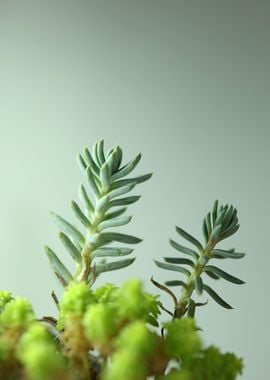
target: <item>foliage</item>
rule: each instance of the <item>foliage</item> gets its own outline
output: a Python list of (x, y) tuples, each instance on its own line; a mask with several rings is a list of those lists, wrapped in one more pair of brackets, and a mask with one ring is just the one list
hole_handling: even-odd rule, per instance
[(151, 177), (151, 173), (131, 178), (124, 178), (134, 170), (142, 157), (139, 153), (134, 159), (122, 166), (122, 149), (118, 146), (112, 149), (105, 155), (103, 139), (95, 144), (92, 155), (86, 147), (83, 153), (78, 156), (78, 162), (89, 186), (93, 193), (92, 200), (83, 184), (79, 188), (79, 196), (85, 211), (74, 201), (70, 203), (75, 216), (85, 229), (84, 234), (76, 227), (57, 214), (51, 213), (60, 231), (59, 237), (64, 246), (76, 263), (76, 271), (73, 276), (50, 247), (45, 246), (46, 252), (50, 260), (53, 270), (63, 285), (67, 286), (71, 281), (85, 281), (92, 286), (100, 273), (123, 268), (131, 264), (135, 258), (124, 259), (106, 263), (102, 258), (111, 257), (120, 257), (130, 255), (133, 250), (128, 247), (107, 247), (108, 244), (118, 242), (131, 245), (141, 242), (139, 238), (126, 234), (114, 232), (112, 228), (125, 225), (131, 221), (131, 216), (123, 215), (129, 205), (139, 200), (140, 196), (136, 195), (121, 197), (134, 189), (136, 185), (145, 181)]
[[(205, 291), (219, 304), (228, 309), (229, 305), (207, 284), (202, 276), (206, 275), (216, 280), (222, 278), (237, 284), (243, 284), (241, 280), (208, 262), (213, 259), (242, 258), (244, 253), (216, 248), (218, 243), (236, 232), (239, 227), (237, 212), (233, 206), (220, 206), (215, 202), (212, 212), (208, 213), (203, 223), (205, 245), (177, 226), (176, 232), (194, 248), (184, 246), (171, 239), (170, 246), (190, 257), (165, 257), (165, 262), (155, 261), (160, 268), (177, 272), (187, 277), (169, 281), (164, 285), (152, 279), (153, 284), (173, 298), (175, 308), (172, 312), (164, 308), (158, 296), (145, 291), (142, 282), (136, 278), (131, 278), (120, 286), (107, 283), (95, 289), (94, 284), (97, 276), (105, 272), (126, 267), (133, 262), (135, 258), (121, 259), (134, 251), (128, 246), (142, 241), (135, 236), (114, 232), (114, 228), (127, 224), (132, 216), (125, 216), (126, 207), (139, 199), (137, 195), (122, 196), (132, 191), (134, 187), (150, 178), (151, 174), (126, 178), (134, 170), (141, 158), (140, 154), (122, 166), (122, 149), (117, 146), (105, 154), (103, 140), (96, 143), (91, 153), (87, 148), (79, 155), (78, 160), (93, 195), (89, 195), (84, 185), (80, 185), (79, 194), (84, 210), (73, 200), (71, 205), (75, 216), (84, 227), (84, 231), (55, 213), (51, 214), (59, 229), (60, 240), (75, 264), (74, 272), (70, 271), (51, 248), (44, 247), (52, 268), (65, 289), (60, 302), (53, 291), (53, 298), (58, 309), (58, 316), (37, 318), (28, 300), (20, 297), (14, 297), (9, 291), (0, 291), (0, 378), (8, 380), (127, 380), (144, 380), (150, 378), (158, 380), (233, 380), (242, 373), (243, 361), (232, 353), (223, 353), (215, 346), (204, 347), (200, 330), (194, 318), (196, 306), (203, 305), (192, 298), (195, 290), (199, 296)], [(162, 323), (158, 320), (163, 309), (171, 315), (171, 320)], [(179, 299), (167, 286), (180, 286), (182, 290)], [(119, 259), (106, 262), (107, 257)]]
[(66, 361), (57, 348), (52, 336), (45, 327), (38, 323), (32, 323), (28, 329), (21, 337), (17, 353), (18, 360), (24, 365), (26, 375), (31, 379), (36, 380), (40, 380), (54, 376), (59, 372), (64, 374), (67, 368)]
[[(226, 250), (215, 247), (218, 243), (234, 234), (239, 228), (237, 210), (231, 205), (219, 206), (216, 200), (213, 207), (212, 213), (208, 213), (203, 222), (203, 230), (205, 241), (205, 245), (201, 244), (198, 240), (185, 231), (181, 227), (176, 227), (176, 232), (193, 246), (193, 248), (184, 246), (171, 239), (170, 244), (175, 250), (189, 256), (191, 258), (173, 257), (165, 257), (165, 262), (155, 261), (158, 266), (164, 269), (181, 273), (185, 275), (187, 279), (186, 281), (180, 280), (170, 280), (165, 283), (169, 286), (181, 286), (182, 293), (178, 302), (174, 296), (175, 306), (174, 315), (178, 317), (182, 316), (186, 314), (194, 318), (196, 304), (192, 297), (193, 291), (196, 290), (197, 294), (201, 296), (205, 290), (220, 306), (229, 309), (233, 308), (226, 302), (201, 278), (204, 273), (211, 278), (217, 280), (221, 278), (235, 284), (244, 284), (244, 281), (228, 273), (216, 266), (208, 264), (211, 259), (239, 259), (244, 257), (244, 253), (237, 252), (233, 249)], [(164, 285), (163, 289), (172, 295)], [(157, 282), (155, 285), (162, 288)]]

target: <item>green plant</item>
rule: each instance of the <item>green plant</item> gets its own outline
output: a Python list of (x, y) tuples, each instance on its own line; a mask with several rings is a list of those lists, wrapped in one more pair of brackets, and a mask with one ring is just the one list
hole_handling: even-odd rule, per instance
[[(232, 206), (220, 206), (215, 202), (212, 212), (205, 217), (203, 225), (205, 245), (177, 226), (176, 232), (194, 248), (184, 246), (171, 239), (170, 246), (190, 257), (165, 257), (165, 262), (155, 261), (159, 267), (177, 272), (186, 277), (186, 282), (181, 278), (168, 281), (164, 285), (151, 278), (154, 285), (171, 296), (175, 307), (171, 312), (164, 307), (157, 296), (144, 291), (142, 283), (138, 278), (131, 279), (118, 287), (110, 283), (95, 288), (95, 279), (104, 272), (120, 269), (132, 264), (135, 258), (123, 258), (134, 251), (128, 246), (141, 242), (139, 238), (122, 233), (114, 232), (114, 228), (127, 224), (132, 217), (124, 215), (128, 206), (140, 198), (136, 195), (125, 196), (137, 185), (149, 179), (151, 173), (131, 178), (127, 176), (134, 170), (141, 158), (140, 154), (133, 160), (122, 166), (122, 151), (119, 146), (104, 154), (103, 139), (95, 144), (92, 153), (87, 149), (77, 158), (93, 195), (89, 195), (84, 185), (79, 187), (79, 194), (84, 210), (73, 200), (71, 206), (76, 217), (83, 227), (83, 231), (53, 212), (52, 215), (60, 231), (58, 236), (76, 265), (72, 273), (52, 249), (46, 246), (45, 250), (53, 270), (65, 289), (60, 302), (53, 291), (52, 295), (58, 310), (58, 318), (50, 317), (37, 318), (27, 299), (16, 297), (6, 291), (0, 291), (0, 378), (8, 380), (47, 380), (51, 379), (74, 380), (143, 380), (149, 378), (160, 380), (233, 380), (242, 372), (242, 359), (231, 353), (222, 353), (216, 346), (204, 347), (195, 318), (195, 307), (205, 304), (194, 301), (194, 290), (201, 296), (205, 290), (221, 307), (232, 308), (202, 278), (205, 274), (215, 280), (222, 278), (237, 284), (243, 284), (241, 280), (208, 262), (213, 259), (242, 258), (245, 254), (217, 248), (218, 243), (235, 233), (239, 227), (236, 209)], [(162, 309), (170, 314), (170, 320), (163, 323), (159, 322)], [(180, 286), (181, 292), (178, 298), (167, 286)]]

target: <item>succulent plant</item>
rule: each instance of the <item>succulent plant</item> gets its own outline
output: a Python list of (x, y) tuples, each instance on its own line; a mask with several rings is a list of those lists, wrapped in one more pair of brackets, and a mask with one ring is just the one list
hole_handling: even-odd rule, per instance
[[(135, 258), (121, 258), (131, 254), (134, 250), (129, 246), (141, 242), (139, 238), (123, 233), (115, 232), (114, 228), (126, 225), (132, 218), (126, 214), (127, 206), (139, 200), (139, 195), (127, 195), (137, 185), (151, 178), (151, 173), (133, 177), (128, 177), (140, 161), (140, 154), (126, 164), (122, 165), (122, 150), (118, 146), (104, 153), (104, 143), (102, 139), (94, 145), (91, 153), (87, 148), (77, 157), (89, 190), (82, 183), (79, 188), (80, 205), (73, 200), (71, 206), (80, 228), (55, 213), (51, 213), (59, 229), (59, 238), (75, 264), (72, 272), (50, 247), (44, 247), (52, 268), (65, 290), (60, 300), (52, 293), (59, 314), (55, 317), (45, 316), (38, 319), (28, 299), (15, 297), (8, 291), (0, 291), (0, 378), (7, 380), (142, 380), (150, 379), (163, 380), (233, 380), (242, 373), (243, 361), (232, 353), (223, 353), (215, 346), (204, 347), (200, 330), (195, 319), (195, 307), (206, 303), (198, 303), (193, 299), (194, 290), (200, 296), (205, 292), (219, 304), (227, 309), (232, 308), (205, 281), (206, 276), (216, 280), (222, 278), (237, 284), (243, 284), (242, 280), (208, 262), (213, 259), (240, 259), (245, 255), (232, 249), (226, 250), (217, 247), (218, 243), (234, 234), (239, 228), (237, 212), (233, 206), (220, 206), (216, 200), (212, 211), (204, 218), (203, 227), (205, 243), (200, 242), (181, 228), (176, 226), (176, 232), (192, 246), (187, 247), (171, 239), (169, 244), (185, 257), (165, 257), (163, 261), (156, 260), (157, 266), (166, 270), (178, 272), (181, 277), (162, 284), (152, 278), (154, 285), (171, 296), (174, 302), (174, 311), (167, 310), (160, 301), (159, 296), (146, 292), (140, 279), (133, 277), (118, 287), (110, 282), (96, 288), (95, 279), (103, 273), (124, 268), (132, 264)], [(162, 309), (170, 313), (170, 320), (160, 323)], [(171, 291), (170, 286), (181, 286), (181, 292), (178, 297)]]
[[(164, 269), (181, 273), (185, 275), (186, 281), (180, 279), (167, 281), (166, 286), (181, 286), (182, 290), (181, 296), (179, 299), (170, 292), (163, 286), (163, 290), (167, 291), (173, 298), (175, 305), (174, 315), (178, 317), (186, 314), (194, 318), (196, 303), (192, 298), (194, 290), (201, 296), (205, 290), (220, 306), (229, 309), (233, 307), (220, 297), (213, 288), (206, 284), (202, 277), (204, 274), (212, 279), (217, 280), (221, 278), (235, 284), (245, 284), (242, 280), (214, 265), (209, 265), (210, 259), (240, 259), (244, 257), (245, 253), (236, 252), (234, 248), (227, 250), (216, 248), (218, 243), (234, 234), (239, 228), (237, 210), (231, 205), (219, 206), (217, 201), (215, 201), (212, 212), (208, 213), (203, 222), (203, 232), (205, 240), (205, 244), (203, 244), (194, 237), (176, 225), (176, 232), (192, 246), (192, 248), (184, 246), (175, 241), (170, 239), (170, 244), (175, 250), (184, 254), (189, 257), (164, 257), (165, 262), (155, 261), (158, 266)], [(159, 288), (161, 285), (153, 281)]]
[(106, 154), (104, 152), (104, 144), (103, 139), (94, 145), (92, 155), (86, 147), (83, 153), (78, 155), (78, 162), (93, 194), (89, 196), (87, 189), (82, 183), (79, 188), (79, 197), (82, 203), (82, 207), (75, 201), (71, 201), (71, 207), (76, 217), (84, 229), (84, 233), (60, 216), (54, 213), (52, 215), (60, 231), (59, 236), (62, 243), (75, 262), (76, 266), (75, 274), (72, 274), (49, 247), (45, 248), (55, 273), (63, 285), (67, 286), (71, 281), (85, 281), (91, 285), (101, 273), (126, 267), (136, 259), (131, 258), (108, 262), (104, 262), (104, 258), (128, 256), (134, 251), (131, 247), (107, 246), (112, 243), (122, 243), (130, 245), (137, 244), (142, 240), (137, 237), (117, 232), (111, 229), (130, 223), (132, 216), (125, 214), (127, 206), (139, 200), (139, 195), (124, 196), (134, 189), (136, 185), (148, 180), (152, 175), (151, 173), (131, 178), (125, 178), (135, 169), (141, 158), (141, 154), (122, 166), (122, 150), (118, 145)]

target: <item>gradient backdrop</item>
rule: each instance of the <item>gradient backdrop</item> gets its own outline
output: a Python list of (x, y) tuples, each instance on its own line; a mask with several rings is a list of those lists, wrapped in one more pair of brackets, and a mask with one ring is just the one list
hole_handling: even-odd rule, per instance
[[(125, 271), (104, 275), (100, 281), (121, 281), (132, 276), (142, 276), (149, 291), (157, 292), (150, 283), (151, 274), (161, 281), (170, 278), (170, 273), (156, 269), (151, 259), (171, 254), (173, 250), (168, 244), (168, 237), (176, 237), (173, 226), (177, 224), (201, 237), (201, 221), (217, 197), (223, 203), (232, 203), (238, 208), (241, 226), (240, 232), (223, 246), (247, 252), (245, 260), (222, 263), (224, 268), (247, 281), (247, 285), (239, 286), (221, 281), (216, 286), (224, 298), (236, 308), (227, 312), (210, 300), (208, 305), (198, 311), (198, 322), (202, 327), (205, 342), (220, 345), (223, 350), (232, 350), (245, 358), (244, 380), (265, 380), (270, 378), (269, 349), (269, 296), (270, 238), (269, 119), (269, 36), (270, 1), (264, 0), (190, 1), (174, 0), (117, 0), (75, 1), (0, 0), (0, 166), (1, 176), (0, 199), (1, 262), (0, 271), (0, 287), (30, 298), (38, 315), (56, 313), (50, 294), (53, 288), (60, 294), (61, 289), (50, 270), (43, 249), (45, 242), (64, 255), (57, 237), (57, 231), (49, 217), (51, 209), (71, 219), (70, 200), (76, 197), (81, 175), (75, 160), (76, 154), (86, 145), (91, 146), (98, 139), (104, 136), (107, 150), (116, 144), (122, 145), (127, 161), (141, 151), (144, 157), (136, 173), (155, 172), (152, 180), (140, 186), (141, 201), (129, 208), (135, 217), (125, 230), (145, 239), (136, 249), (137, 262)], [(164, 301), (169, 307), (170, 301), (165, 297)]]

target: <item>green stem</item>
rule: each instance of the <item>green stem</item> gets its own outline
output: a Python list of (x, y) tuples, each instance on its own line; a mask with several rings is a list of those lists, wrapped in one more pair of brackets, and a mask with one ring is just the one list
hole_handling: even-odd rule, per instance
[[(105, 214), (107, 210), (106, 209), (102, 212), (95, 210), (91, 223), (91, 227), (87, 230), (87, 234), (84, 245), (81, 252), (82, 259), (82, 263), (77, 272), (75, 276), (77, 282), (88, 281), (89, 277), (92, 267), (91, 268), (92, 260), (91, 255), (96, 248), (95, 243), (89, 244), (89, 238), (95, 235), (95, 234), (99, 234), (98, 226), (104, 219)], [(101, 195), (97, 200), (108, 194), (110, 190), (110, 186), (102, 186), (101, 191)]]
[(204, 269), (212, 255), (212, 251), (216, 245), (216, 241), (209, 240), (205, 247), (201, 253), (199, 258), (197, 259), (194, 267), (187, 281), (186, 286), (183, 290), (174, 312), (174, 318), (180, 318), (184, 316), (186, 312), (189, 301), (195, 288), (195, 278), (200, 276), (204, 270)]

